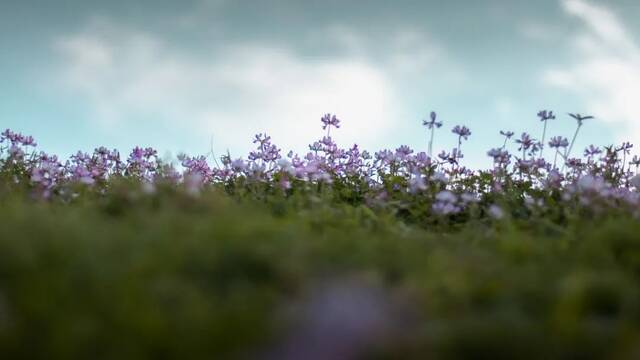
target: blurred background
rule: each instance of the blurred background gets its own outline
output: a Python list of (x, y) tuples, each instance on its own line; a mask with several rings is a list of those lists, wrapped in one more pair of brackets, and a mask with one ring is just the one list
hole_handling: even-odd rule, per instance
[(166, 157), (182, 151), (195, 155), (207, 153), (212, 146), (218, 156), (229, 151), (233, 157), (244, 156), (252, 146), (251, 139), (256, 132), (268, 132), (282, 149), (303, 152), (307, 145), (323, 135), (319, 120), (325, 112), (336, 113), (344, 125), (334, 136), (342, 147), (357, 143), (370, 151), (406, 144), (418, 150), (427, 150), (427, 133), (420, 123), (434, 109), (445, 124), (436, 134), (435, 149), (451, 148), (456, 140), (449, 130), (457, 124), (470, 126), (473, 136), (463, 146), (466, 166), (488, 165), (487, 149), (502, 144), (498, 130), (529, 131), (538, 139), (543, 129), (536, 117), (537, 110), (552, 109), (561, 115), (549, 124), (548, 135), (570, 136), (576, 124), (566, 112), (588, 113), (598, 118), (585, 126), (576, 146), (580, 149), (591, 143), (602, 145), (626, 140), (640, 143), (640, 23), (640, 3), (636, 0), (526, 0), (321, 1), (267, 0), (263, 1), (187, 0), (182, 1), (8, 0), (0, 3), (0, 125), (37, 137), (41, 149), (65, 156), (102, 145), (126, 151), (136, 145), (156, 147)]

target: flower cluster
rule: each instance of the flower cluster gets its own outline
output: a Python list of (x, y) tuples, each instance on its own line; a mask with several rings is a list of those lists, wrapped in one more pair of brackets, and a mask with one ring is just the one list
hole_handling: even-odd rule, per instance
[[(471, 137), (471, 130), (465, 126), (457, 125), (450, 131), (457, 136), (458, 146), (449, 151), (443, 149), (436, 157), (432, 156), (434, 130), (443, 126), (434, 111), (422, 123), (430, 133), (429, 151), (417, 151), (405, 145), (369, 153), (355, 144), (347, 148), (340, 147), (330, 135), (329, 130), (340, 128), (340, 119), (328, 113), (321, 118), (322, 129), (328, 131), (323, 137), (311, 143), (306, 154), (283, 153), (267, 134), (257, 134), (252, 141), (257, 147), (244, 158), (234, 158), (227, 154), (211, 165), (204, 156), (191, 157), (184, 155), (178, 156), (181, 172), (170, 162), (162, 162), (153, 148), (135, 147), (123, 162), (118, 151), (99, 147), (92, 154), (79, 152), (63, 163), (55, 156), (36, 151), (36, 143), (32, 137), (6, 130), (0, 135), (0, 172), (13, 175), (14, 181), (26, 183), (37, 195), (47, 198), (63, 193), (73, 184), (105, 192), (112, 178), (129, 178), (151, 186), (158, 180), (180, 185), (196, 195), (205, 187), (219, 186), (235, 194), (238, 187), (255, 192), (280, 192), (284, 197), (300, 191), (336, 189), (336, 196), (349, 196), (351, 200), (377, 206), (422, 206), (424, 216), (463, 218), (471, 213), (497, 220), (506, 218), (512, 210), (500, 201), (513, 203), (516, 198), (525, 209), (541, 211), (551, 198), (554, 203), (569, 207), (580, 206), (599, 211), (611, 207), (635, 210), (640, 204), (638, 193), (640, 189), (640, 157), (631, 155), (632, 144), (626, 143), (616, 146), (599, 147), (591, 145), (583, 151), (584, 158), (570, 156), (583, 121), (594, 117), (577, 114), (569, 114), (578, 124), (571, 141), (560, 135), (552, 136), (546, 145), (553, 151), (551, 163), (542, 155), (545, 143), (524, 132), (515, 140), (513, 131), (499, 131), (505, 141), (486, 153), (493, 161), (492, 169), (472, 170), (463, 166), (462, 141)], [(553, 112), (544, 110), (537, 115), (544, 124), (543, 139), (546, 135), (546, 121), (557, 118)]]
[(25, 153), (29, 147), (35, 148), (37, 144), (36, 144), (32, 136), (25, 136), (19, 133), (15, 133), (9, 129), (7, 129), (0, 134), (0, 153), (6, 151), (8, 154), (9, 159), (16, 161), (23, 159)]

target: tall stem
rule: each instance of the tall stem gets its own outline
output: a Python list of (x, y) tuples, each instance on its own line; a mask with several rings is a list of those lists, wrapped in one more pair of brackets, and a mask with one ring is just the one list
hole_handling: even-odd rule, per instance
[(542, 158), (544, 149), (546, 132), (547, 128), (547, 120), (545, 120), (544, 123), (542, 138), (541, 142), (540, 153), (540, 158)]
[(429, 157), (432, 158), (432, 148), (434, 137), (434, 127), (431, 128), (431, 133), (430, 138), (428, 152), (429, 150)]
[(571, 152), (578, 134), (581, 127), (581, 125), (577, 125), (579, 126), (577, 127), (572, 140), (568, 149), (565, 154), (565, 159), (569, 159), (568, 158)]

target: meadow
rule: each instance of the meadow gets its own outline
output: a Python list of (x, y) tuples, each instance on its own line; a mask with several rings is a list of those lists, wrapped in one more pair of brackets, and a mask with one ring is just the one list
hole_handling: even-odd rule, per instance
[[(631, 359), (640, 357), (640, 158), (632, 156), (630, 143), (575, 150), (576, 137), (592, 117), (573, 113), (560, 120), (552, 111), (539, 112), (541, 137), (500, 130), (505, 141), (486, 153), (494, 161), (491, 169), (470, 169), (462, 165), (464, 145), (472, 135), (470, 128), (458, 125), (447, 131), (435, 112), (424, 120), (426, 152), (417, 152), (407, 146), (370, 153), (356, 146), (342, 149), (330, 137), (342, 124), (334, 114), (321, 118), (322, 135), (305, 154), (284, 153), (266, 133), (254, 136), (255, 151), (242, 158), (179, 155), (177, 163), (163, 162), (152, 148), (136, 148), (123, 158), (118, 151), (99, 147), (92, 153), (78, 153), (66, 161), (37, 150), (36, 139), (6, 129), (0, 137), (0, 353), (12, 358), (119, 358), (396, 359), (541, 359)], [(569, 137), (547, 135), (549, 121), (575, 121), (576, 129)], [(456, 136), (456, 148), (434, 154), (435, 136)]]

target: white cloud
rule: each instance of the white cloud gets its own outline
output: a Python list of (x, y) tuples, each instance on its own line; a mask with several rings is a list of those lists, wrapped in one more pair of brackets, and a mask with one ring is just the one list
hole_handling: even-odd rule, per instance
[(563, 0), (562, 5), (565, 12), (581, 21), (583, 27), (571, 40), (572, 50), (576, 57), (573, 63), (564, 68), (549, 69), (544, 75), (544, 80), (548, 85), (576, 93), (584, 97), (588, 110), (600, 119), (610, 123), (619, 141), (633, 141), (640, 146), (640, 102), (638, 98), (640, 91), (640, 48), (619, 18), (611, 9), (582, 0)]
[[(393, 32), (371, 36), (366, 36), (352, 27), (339, 24), (333, 24), (311, 34), (310, 41), (315, 42), (327, 42), (333, 47), (341, 48), (351, 55), (361, 59), (378, 58), (383, 65), (390, 71), (400, 74), (425, 72), (434, 66), (437, 62), (445, 57), (445, 51), (432, 39), (420, 30), (408, 27), (397, 29)], [(379, 52), (384, 52), (383, 56), (379, 56)]]
[(539, 41), (555, 41), (558, 35), (561, 31), (558, 27), (548, 23), (527, 20), (519, 24), (519, 30), (522, 35), (529, 39)]
[[(319, 117), (326, 112), (337, 113), (344, 122), (337, 137), (344, 144), (357, 142), (366, 146), (380, 145), (381, 139), (403, 112), (393, 73), (393, 66), (366, 61), (364, 57), (340, 57), (317, 59), (306, 59), (285, 47), (268, 47), (251, 43), (228, 45), (213, 49), (205, 56), (198, 56), (153, 34), (120, 27), (108, 21), (98, 20), (79, 33), (58, 38), (54, 45), (62, 56), (61, 77), (67, 87), (82, 100), (90, 103), (101, 126), (107, 127), (150, 117), (163, 121), (157, 125), (185, 132), (213, 134), (217, 147), (245, 151), (253, 133), (268, 131), (282, 147), (299, 149), (321, 135)], [(413, 46), (420, 38), (411, 33), (399, 34), (399, 46), (405, 51), (399, 51), (392, 60), (393, 65), (399, 62), (404, 71), (413, 66), (416, 71), (424, 71), (423, 64), (434, 56), (425, 44)], [(413, 53), (423, 60), (419, 63), (404, 61)], [(357, 36), (345, 32), (346, 42), (357, 42)]]

